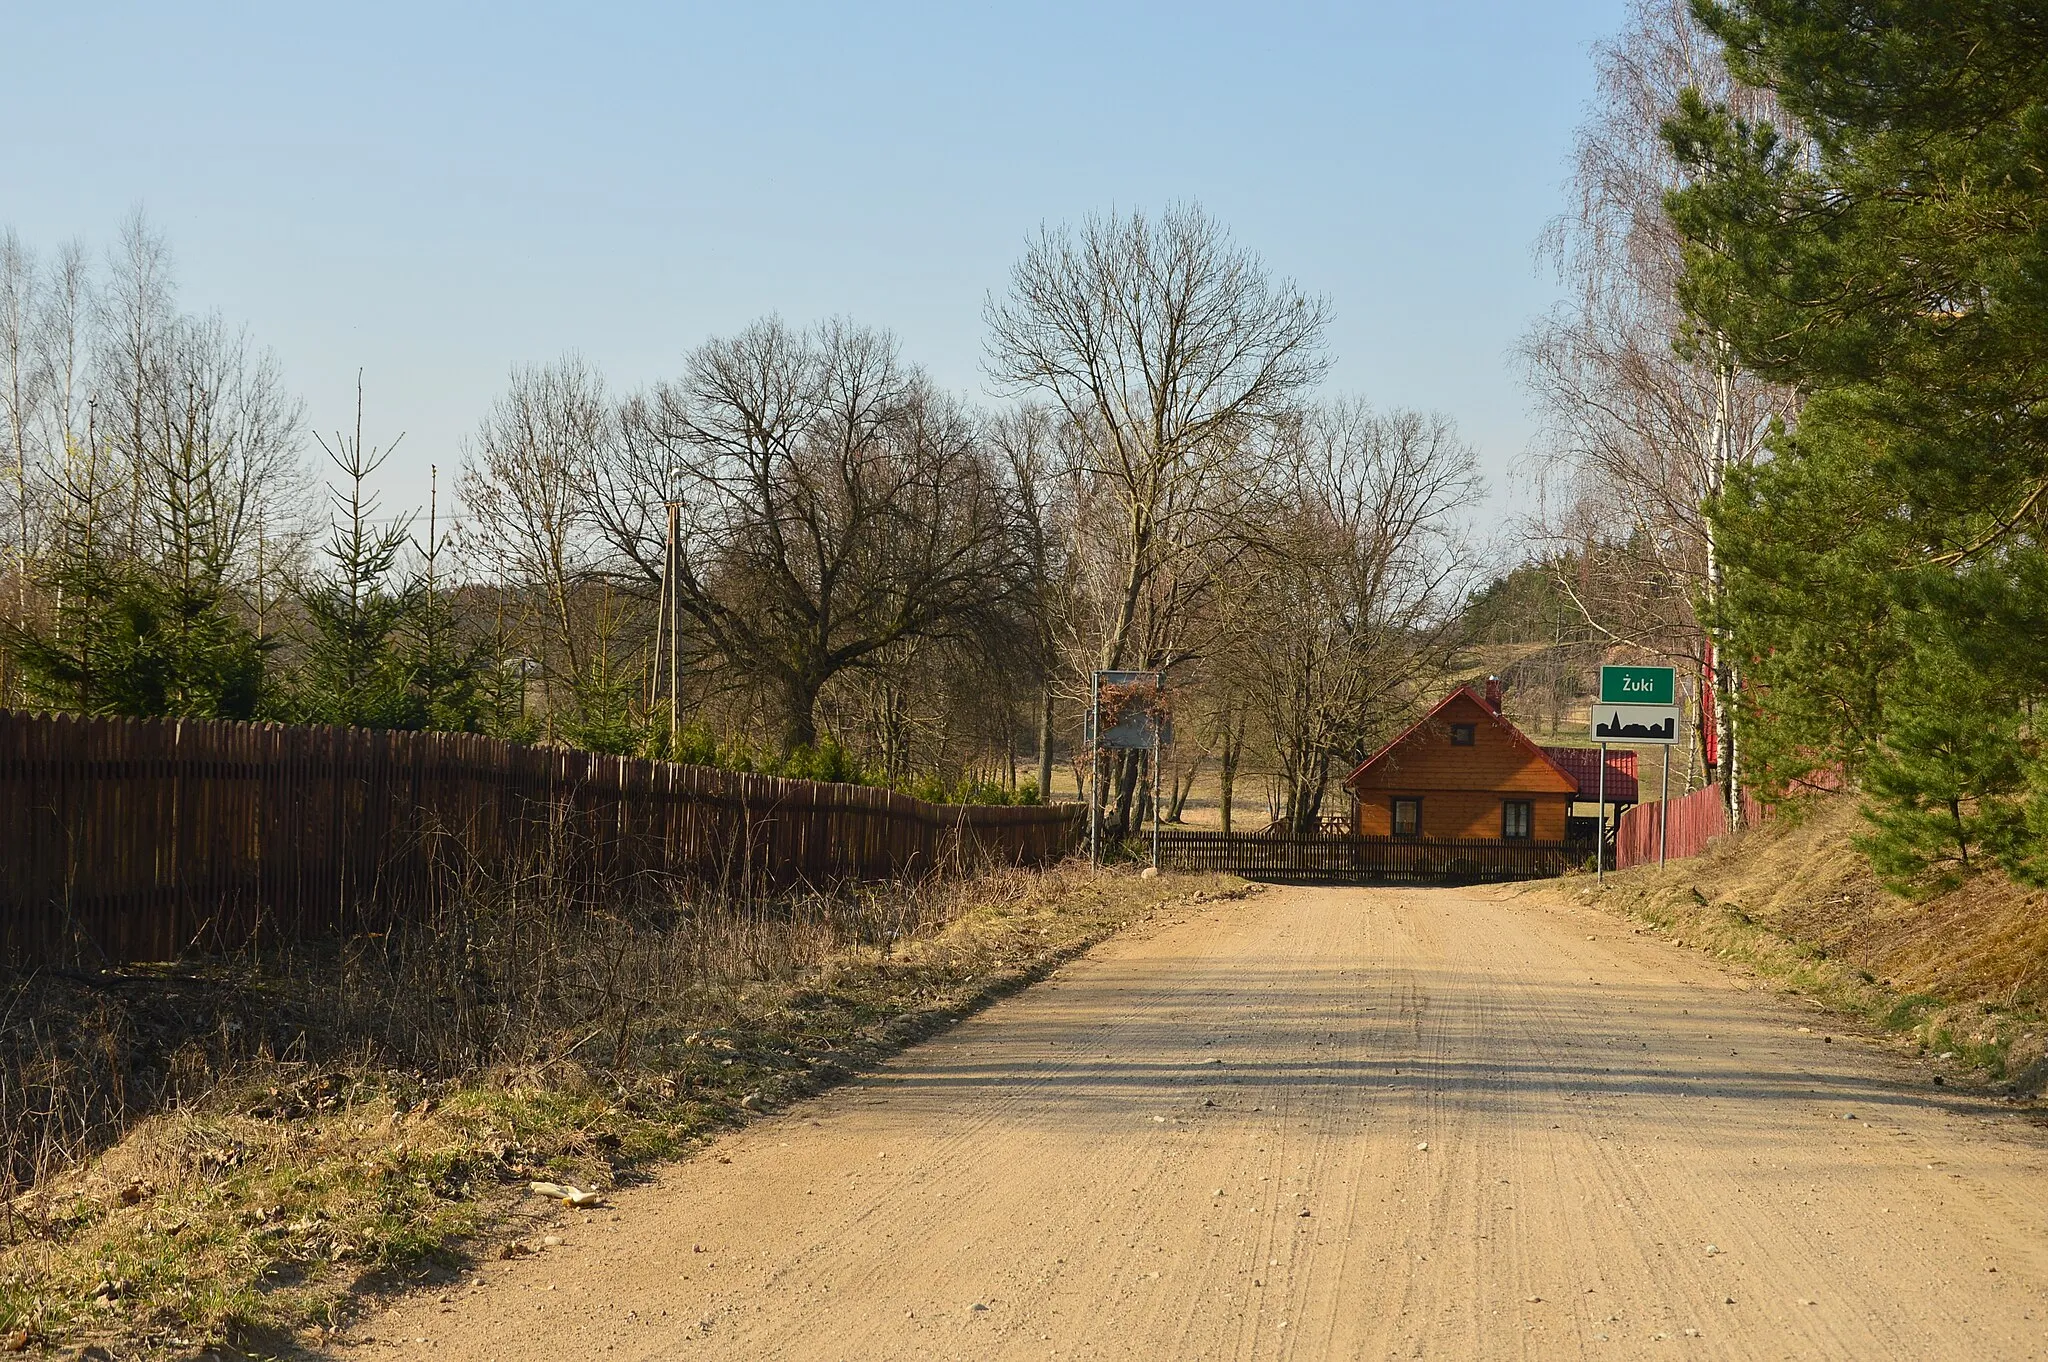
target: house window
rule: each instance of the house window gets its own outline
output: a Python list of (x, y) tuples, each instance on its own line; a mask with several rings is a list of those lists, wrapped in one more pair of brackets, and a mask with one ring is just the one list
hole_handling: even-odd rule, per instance
[(1421, 833), (1421, 799), (1417, 797), (1397, 797), (1392, 800), (1392, 835), (1399, 837), (1418, 837)]
[(1502, 838), (1508, 840), (1526, 840), (1532, 837), (1533, 814), (1531, 801), (1504, 801), (1502, 807)]
[(1455, 746), (1474, 746), (1476, 740), (1475, 736), (1476, 730), (1475, 725), (1462, 723), (1450, 725), (1451, 743)]

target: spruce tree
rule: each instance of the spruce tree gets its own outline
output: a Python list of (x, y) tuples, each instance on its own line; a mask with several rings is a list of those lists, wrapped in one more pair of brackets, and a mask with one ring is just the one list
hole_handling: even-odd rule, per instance
[(53, 566), (45, 583), (60, 601), (49, 620), (5, 626), (28, 699), (35, 706), (101, 716), (248, 719), (256, 717), (264, 694), (266, 645), (241, 620), (224, 586), (211, 580), (188, 585), (170, 581), (138, 561), (66, 554)]
[(472, 732), (484, 729), (490, 706), (488, 692), (489, 653), (484, 641), (463, 641), (455, 615), (451, 590), (441, 566), (449, 538), (440, 530), (438, 515), (438, 469), (430, 470), (431, 483), (427, 538), (420, 551), (422, 570), (411, 586), (412, 607), (405, 620), (398, 648), (422, 726), (435, 731)]
[(376, 497), (367, 491), (367, 480), (380, 468), (398, 442), (379, 450), (362, 440), (362, 397), (359, 379), (355, 433), (319, 443), (342, 476), (342, 485), (334, 490), (329, 540), (323, 548), (324, 570), (302, 584), (299, 592), (309, 628), (304, 641), (304, 661), (296, 682), (298, 715), (308, 721), (382, 728), (421, 728), (426, 719), (399, 645), (400, 630), (418, 606), (417, 591), (397, 579), (397, 561), (408, 542), (409, 519), (379, 526)]

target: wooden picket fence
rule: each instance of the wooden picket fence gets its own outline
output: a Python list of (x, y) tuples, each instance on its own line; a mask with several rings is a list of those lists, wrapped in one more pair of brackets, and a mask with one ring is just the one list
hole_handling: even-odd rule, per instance
[(987, 859), (1041, 865), (1069, 854), (1084, 828), (1078, 807), (938, 806), (885, 790), (773, 778), (663, 762), (512, 744), (480, 736), (219, 722), (77, 718), (0, 710), (0, 960), (10, 963), (164, 960), (188, 951), (230, 949), (266, 932), (289, 937), (378, 930), (465, 883), (511, 875), (546, 859), (551, 877), (601, 895), (649, 874), (713, 880), (739, 891), (888, 878)]
[[(1670, 859), (1701, 855), (1712, 841), (1729, 831), (1725, 798), (1720, 786), (1709, 786), (1669, 802), (1666, 853)], [(1617, 869), (1658, 862), (1660, 805), (1646, 802), (1628, 809), (1617, 821), (1614, 844), (1614, 864)], [(1743, 792), (1745, 820), (1753, 824), (1762, 821), (1769, 811), (1747, 789)]]
[(1555, 876), (1589, 861), (1593, 843), (1510, 841), (1498, 839), (1399, 839), (1330, 834), (1302, 836), (1268, 832), (1240, 833), (1173, 831), (1159, 834), (1159, 863), (1164, 869), (1229, 872), (1256, 879), (1324, 881), (1396, 881), (1426, 883), (1468, 883), (1519, 880)]

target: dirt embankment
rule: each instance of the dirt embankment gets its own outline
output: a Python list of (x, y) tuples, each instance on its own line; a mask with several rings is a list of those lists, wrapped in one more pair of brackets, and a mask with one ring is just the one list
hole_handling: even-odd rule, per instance
[(1598, 901), (1756, 970), (1785, 987), (1856, 1015), (1935, 1054), (1952, 1054), (1957, 1064), (1977, 1067), (2015, 1091), (2038, 1095), (2048, 1083), (2048, 896), (1991, 873), (1976, 875), (1952, 890), (1917, 901), (1892, 894), (1871, 872), (1853, 842), (1867, 827), (1852, 796), (1817, 799), (1759, 827), (1720, 841), (1703, 856), (1611, 875)]

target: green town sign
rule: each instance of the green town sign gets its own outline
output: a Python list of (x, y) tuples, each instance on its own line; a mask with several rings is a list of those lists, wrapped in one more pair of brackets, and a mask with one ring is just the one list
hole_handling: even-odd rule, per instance
[(1648, 666), (1610, 666), (1601, 667), (1600, 699), (1601, 705), (1645, 705), (1668, 706), (1675, 703), (1675, 673), (1673, 668)]

